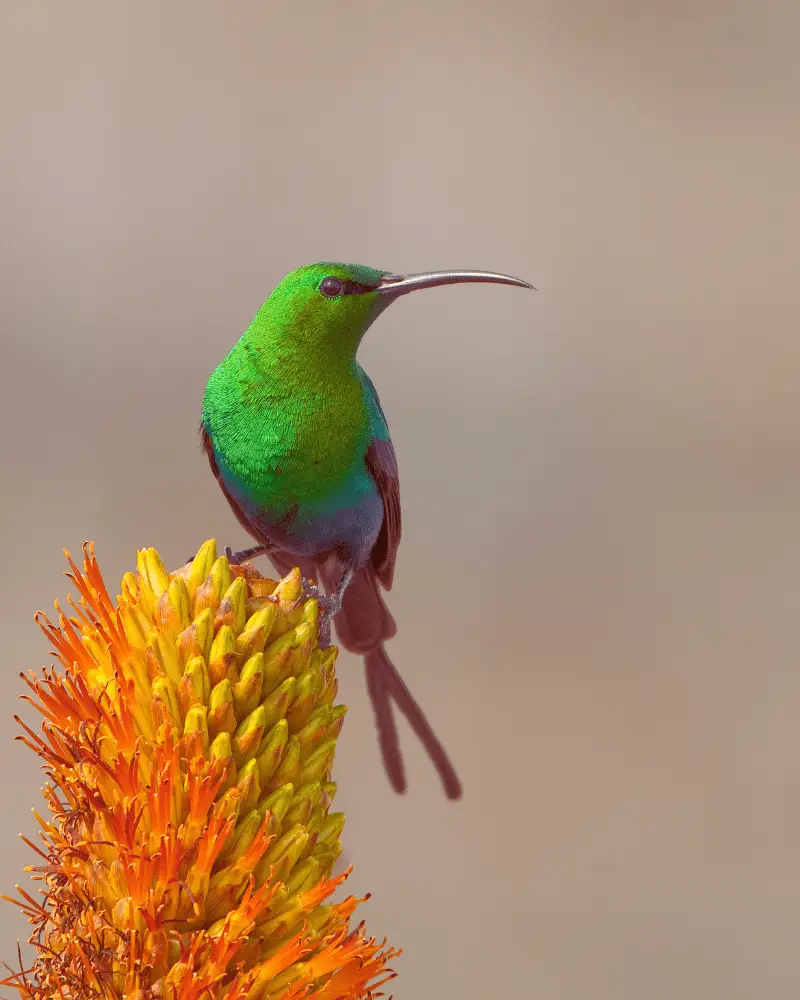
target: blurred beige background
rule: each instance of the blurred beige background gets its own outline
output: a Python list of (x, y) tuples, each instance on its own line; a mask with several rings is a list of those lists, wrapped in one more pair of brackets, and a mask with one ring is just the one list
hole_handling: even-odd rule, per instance
[[(538, 294), (482, 285), (432, 291), (400, 301), (373, 329), (361, 355), (387, 410), (400, 462), (405, 529), (392, 605), (401, 629), (390, 649), (460, 767), (467, 791), (462, 804), (448, 804), (413, 735), (403, 729), (412, 789), (405, 800), (392, 796), (381, 769), (359, 662), (343, 660), (341, 690), (351, 709), (337, 764), (354, 890), (374, 893), (364, 913), (373, 932), (403, 946), (397, 999), (527, 997), (582, 1000), (791, 998), (800, 990), (800, 369), (798, 275), (800, 260), (800, 7), (794, 3), (407, 0), (403, 3), (5, 2), (0, 11), (0, 288), (4, 670), (1, 678), (4, 790), (0, 884), (10, 890), (30, 856), (15, 834), (30, 830), (40, 782), (34, 759), (13, 738), (19, 670), (47, 663), (47, 647), (30, 616), (63, 592), (61, 547), (92, 537), (113, 584), (148, 543), (177, 565), (208, 535), (236, 545), (246, 542), (200, 455), (196, 431), (204, 382), (284, 272), (314, 259), (352, 260), (399, 271), (461, 266), (505, 270), (534, 281)], [(0, 907), (0, 951), (9, 959), (27, 928), (17, 911)]]

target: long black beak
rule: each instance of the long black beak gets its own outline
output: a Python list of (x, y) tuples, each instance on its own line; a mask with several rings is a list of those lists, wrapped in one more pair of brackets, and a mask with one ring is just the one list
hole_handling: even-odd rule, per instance
[(442, 270), (406, 275), (400, 275), (387, 273), (383, 275), (377, 289), (379, 293), (389, 298), (394, 298), (415, 290), (442, 285), (469, 282), (486, 282), (508, 284), (535, 290), (531, 284), (521, 279), (507, 275), (493, 272), (465, 270)]

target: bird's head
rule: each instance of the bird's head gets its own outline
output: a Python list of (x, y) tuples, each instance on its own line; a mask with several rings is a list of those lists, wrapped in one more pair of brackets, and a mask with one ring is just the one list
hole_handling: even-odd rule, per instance
[(275, 289), (263, 307), (273, 321), (278, 321), (285, 331), (313, 346), (325, 345), (336, 350), (354, 354), (365, 332), (386, 306), (402, 295), (418, 289), (463, 282), (494, 282), (533, 288), (527, 282), (507, 275), (480, 271), (437, 271), (406, 275), (400, 275), (360, 265), (323, 262), (304, 266), (288, 274)]

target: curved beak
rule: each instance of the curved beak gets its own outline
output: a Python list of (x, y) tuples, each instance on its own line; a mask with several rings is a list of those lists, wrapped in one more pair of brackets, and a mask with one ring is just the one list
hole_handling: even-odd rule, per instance
[(385, 273), (382, 277), (377, 289), (380, 294), (391, 299), (415, 290), (442, 285), (471, 282), (486, 282), (513, 285), (535, 290), (531, 284), (521, 279), (507, 275), (493, 272), (466, 270), (443, 270), (404, 275)]

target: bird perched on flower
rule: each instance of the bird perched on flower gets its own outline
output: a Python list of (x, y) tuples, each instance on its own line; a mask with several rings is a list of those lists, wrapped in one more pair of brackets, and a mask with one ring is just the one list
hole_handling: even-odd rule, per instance
[(247, 331), (209, 378), (203, 401), (201, 431), (203, 445), (214, 473), (237, 518), (258, 545), (228, 556), (237, 563), (265, 553), (281, 573), (298, 564), (307, 580), (321, 580), (325, 595), (308, 583), (305, 593), (319, 597), (324, 619), (321, 641), (325, 641), (333, 618), (341, 645), (365, 658), (366, 677), (386, 769), (395, 791), (404, 792), (406, 783), (391, 701), (405, 714), (436, 766), (448, 797), (459, 798), (462, 786), (442, 745), (386, 653), (385, 643), (397, 630), (380, 591), (391, 589), (401, 529), (398, 467), (386, 420), (373, 384), (355, 358), (365, 332), (386, 306), (409, 291), (459, 282), (496, 282), (532, 288), (527, 282), (502, 274), (474, 271), (442, 271), (404, 276), (356, 265), (317, 262), (288, 274), (261, 307)]

